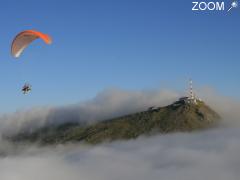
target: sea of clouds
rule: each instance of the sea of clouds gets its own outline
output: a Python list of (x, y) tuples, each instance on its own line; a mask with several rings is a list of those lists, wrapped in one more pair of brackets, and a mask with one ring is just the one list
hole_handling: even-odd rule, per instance
[[(0, 139), (0, 180), (40, 180), (44, 179), (61, 180), (74, 180), (78, 179), (89, 180), (160, 180), (158, 179), (170, 180), (238, 180), (240, 176), (240, 158), (239, 154), (240, 150), (240, 103), (238, 100), (228, 97), (222, 95), (210, 88), (198, 89), (198, 94), (205, 102), (222, 116), (223, 120), (221, 126), (214, 129), (191, 133), (177, 133), (165, 135), (160, 135), (149, 138), (142, 136), (135, 140), (125, 141), (119, 141), (112, 143), (93, 146), (88, 146), (80, 144), (72, 144), (42, 147), (35, 145), (15, 145)], [(35, 128), (43, 126), (50, 123), (61, 123), (68, 121), (88, 122), (89, 123), (147, 109), (150, 106), (161, 106), (169, 104), (181, 96), (181, 93), (168, 90), (131, 92), (117, 89), (109, 89), (100, 93), (93, 99), (82, 103), (61, 107), (40, 107), (1, 116), (0, 121), (0, 133), (11, 133), (26, 128)]]

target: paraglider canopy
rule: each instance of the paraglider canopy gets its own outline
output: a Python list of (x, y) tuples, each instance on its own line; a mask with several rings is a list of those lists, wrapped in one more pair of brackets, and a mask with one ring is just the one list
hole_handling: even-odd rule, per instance
[(11, 52), (12, 56), (16, 58), (20, 57), (20, 56), (24, 50), (30, 43), (39, 38), (43, 40), (46, 44), (51, 44), (52, 42), (52, 40), (50, 36), (34, 30), (26, 30), (21, 32), (20, 32), (14, 39), (11, 46)]

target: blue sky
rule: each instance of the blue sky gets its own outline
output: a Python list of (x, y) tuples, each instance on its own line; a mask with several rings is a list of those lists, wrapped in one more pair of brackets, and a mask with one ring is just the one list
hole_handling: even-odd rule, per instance
[[(91, 98), (104, 89), (114, 87), (130, 90), (143, 90), (159, 88), (169, 88), (184, 91), (187, 79), (192, 76), (197, 86), (211, 86), (226, 95), (239, 98), (240, 56), (240, 30), (240, 8), (234, 10), (229, 13), (213, 11), (209, 12), (195, 12), (191, 11), (192, 5), (191, 0), (173, 1), (149, 0), (40, 0), (2, 0), (0, 7), (1, 36), (0, 45), (0, 72), (1, 92), (0, 96), (1, 106), (0, 112), (8, 112), (28, 107), (47, 105), (61, 105), (79, 102)], [(19, 32), (28, 29), (35, 29), (51, 35), (53, 39), (53, 44), (49, 46), (38, 40), (32, 43), (17, 61), (10, 56), (10, 44), (15, 35)], [(23, 96), (20, 90), (25, 81), (31, 83), (33, 87), (32, 93), (27, 96)], [(225, 0), (227, 6), (231, 2)]]

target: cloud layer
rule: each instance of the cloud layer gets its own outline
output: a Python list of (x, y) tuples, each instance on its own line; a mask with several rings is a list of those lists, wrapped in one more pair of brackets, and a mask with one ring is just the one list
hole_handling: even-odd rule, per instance
[(157, 180), (160, 178), (166, 180), (200, 180), (204, 179), (219, 180), (237, 180), (240, 175), (239, 169), (240, 165), (240, 133), (239, 129), (229, 128), (221, 128), (214, 130), (189, 134), (185, 133), (181, 133), (162, 136), (157, 136), (150, 138), (141, 137), (136, 140), (124, 142), (119, 141), (112, 144), (90, 147), (79, 145), (72, 145), (40, 148), (34, 147), (26, 147), (22, 149), (21, 153), (1, 158), (0, 159), (0, 179), (9, 180), (32, 180), (30, 179), (40, 180), (44, 179), (69, 180), (81, 179), (88, 180), (118, 180), (122, 179), (141, 180)]
[[(126, 141), (127, 142), (120, 141), (110, 144), (104, 144), (92, 147), (78, 144), (59, 145), (55, 147), (40, 147), (32, 145), (16, 145), (0, 140), (0, 179), (7, 180), (40, 180), (44, 179), (63, 180), (74, 180), (78, 179), (91, 180), (118, 180), (122, 179), (141, 180), (157, 180), (161, 179), (168, 180), (200, 180), (204, 179), (219, 180), (237, 180), (240, 175), (239, 167), (240, 167), (240, 125), (239, 121), (240, 113), (240, 103), (234, 99), (220, 95), (210, 88), (203, 88), (198, 91), (199, 96), (214, 109), (224, 118), (222, 126), (211, 130), (193, 133), (178, 133), (161, 136), (156, 136), (149, 138), (141, 137), (136, 140)], [(67, 121), (92, 122), (138, 111), (144, 110), (150, 106), (161, 106), (169, 104), (178, 98), (182, 94), (174, 91), (152, 91), (130, 92), (117, 89), (110, 89), (100, 93), (93, 99), (83, 103), (62, 107), (41, 107), (2, 116), (0, 119), (0, 133), (9, 133), (17, 132), (25, 128), (34, 128), (53, 123), (61, 123)]]
[(0, 119), (0, 132), (5, 133), (16, 133), (24, 129), (32, 129), (36, 128), (41, 127), (47, 124), (57, 124), (65, 122), (85, 122), (89, 123), (101, 120), (109, 119), (115, 117), (127, 114), (144, 110), (151, 106), (163, 106), (173, 102), (180, 95), (173, 91), (166, 90), (156, 91), (140, 91), (136, 92), (132, 91), (126, 91), (118, 89), (108, 89), (99, 93), (96, 97), (91, 100), (77, 104), (60, 107), (39, 107), (30, 109), (25, 111), (21, 111), (11, 114), (3, 115)]
[[(151, 106), (162, 106), (167, 105), (178, 99), (183, 94), (175, 91), (167, 90), (143, 91), (127, 91), (119, 89), (107, 89), (96, 95), (96, 97), (88, 101), (76, 104), (59, 107), (37, 107), (23, 111), (18, 111), (14, 113), (0, 116), (0, 133), (17, 133), (22, 130), (33, 130), (34, 128), (38, 128), (48, 124), (59, 124), (65, 122), (73, 122), (90, 123), (136, 112), (144, 110)], [(197, 94), (212, 108), (218, 112), (223, 117), (225, 125), (233, 124), (240, 125), (239, 121), (240, 113), (240, 102), (232, 98), (221, 95), (212, 89), (210, 88), (203, 88), (198, 90)]]

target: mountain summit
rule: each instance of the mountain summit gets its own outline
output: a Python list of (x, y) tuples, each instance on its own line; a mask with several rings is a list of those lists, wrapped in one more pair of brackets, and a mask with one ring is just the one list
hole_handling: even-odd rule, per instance
[(198, 99), (192, 99), (184, 96), (177, 101), (165, 107), (151, 107), (144, 111), (107, 120), (102, 121), (89, 125), (81, 125), (77, 123), (67, 123), (60, 125), (50, 126), (39, 129), (34, 132), (24, 132), (8, 138), (12, 141), (17, 142), (39, 142), (42, 144), (50, 144), (72, 142), (84, 142), (94, 144), (108, 141), (133, 139), (143, 135), (149, 136), (156, 134), (163, 134), (177, 132), (186, 132), (213, 127), (219, 120), (220, 116), (209, 107), (202, 101)]

